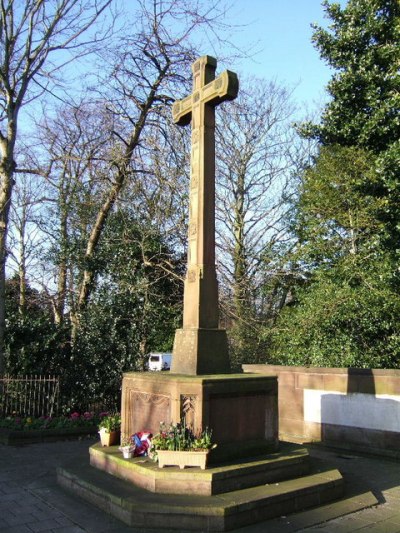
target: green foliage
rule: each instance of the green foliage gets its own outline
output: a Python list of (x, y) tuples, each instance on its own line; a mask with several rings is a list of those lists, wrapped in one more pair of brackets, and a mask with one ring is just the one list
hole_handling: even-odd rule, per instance
[(400, 314), (398, 269), (393, 257), (381, 244), (385, 235), (384, 226), (377, 215), (385, 205), (385, 201), (374, 196), (374, 187), (378, 179), (375, 164), (376, 157), (361, 149), (334, 146), (330, 148), (323, 148), (314, 166), (305, 173), (298, 203), (298, 216), (295, 228), (300, 238), (298, 247), (290, 260), (300, 266), (304, 274), (303, 283), (297, 286), (294, 304), (284, 309), (273, 330), (267, 334), (270, 345), (268, 361), (289, 364), (321, 366), (392, 368), (400, 367), (400, 335), (399, 318)]
[(208, 450), (213, 449), (218, 445), (212, 442), (212, 431), (207, 428), (204, 431), (200, 432), (196, 437), (196, 434), (192, 445), (192, 449), (195, 450)]
[(195, 434), (186, 424), (184, 420), (176, 424), (170, 423), (168, 427), (164, 422), (160, 423), (160, 432), (154, 436), (151, 441), (151, 453), (156, 460), (157, 450), (186, 451), (207, 450), (214, 449), (217, 445), (212, 443), (212, 431), (207, 428), (206, 429)]
[(165, 423), (161, 422), (160, 425), (160, 432), (152, 438), (152, 451), (155, 452), (159, 450), (185, 451), (190, 450), (194, 439), (194, 436), (191, 430), (186, 426), (184, 422), (176, 424), (171, 424), (167, 427)]
[(105, 429), (107, 433), (108, 432), (115, 431), (119, 431), (121, 426), (121, 418), (119, 413), (111, 413), (109, 414), (104, 415), (106, 416), (102, 416), (98, 425), (99, 429)]
[(325, 9), (332, 22), (328, 31), (316, 26), (313, 41), (322, 58), (337, 71), (327, 86), (332, 99), (325, 108), (320, 125), (309, 125), (303, 131), (317, 138), (324, 144), (356, 145), (378, 152), (384, 151), (400, 138), (400, 96), (399, 92), (400, 76), (399, 70), (400, 52), (400, 3), (396, 0), (350, 0), (343, 9), (336, 3), (324, 2)]
[(19, 307), (19, 278), (15, 277), (6, 281), (6, 310), (7, 314), (5, 336), (6, 371), (13, 375), (44, 374), (60, 374), (64, 366), (64, 360), (68, 350), (68, 344), (66, 338), (68, 331), (65, 325), (61, 327), (56, 326), (53, 322), (49, 299), (46, 296), (28, 285), (26, 289), (26, 307), (21, 314)]
[(234, 372), (240, 372), (242, 364), (255, 364), (264, 362), (267, 345), (263, 336), (263, 322), (261, 318), (248, 314), (242, 316), (234, 321), (228, 332), (229, 342), (229, 351), (231, 370)]
[(376, 197), (375, 190), (379, 185), (379, 179), (375, 167), (374, 157), (365, 150), (347, 147), (334, 146), (327, 148), (322, 148), (313, 167), (307, 170), (304, 174), (297, 206), (298, 212), (295, 229), (301, 244), (299, 256), (302, 260), (320, 266), (324, 263), (334, 261), (349, 254), (357, 254), (364, 250), (373, 254), (384, 232), (384, 225), (378, 220), (378, 215), (385, 206), (385, 199)]
[(317, 271), (310, 285), (299, 289), (297, 295), (298, 300), (297, 305), (285, 308), (269, 338), (272, 347), (267, 359), (269, 363), (336, 367), (400, 368), (400, 302), (397, 291), (392, 288), (391, 279), (391, 266), (382, 258), (369, 262), (367, 269), (363, 260), (351, 261), (352, 258), (344, 258), (333, 268), (326, 271)]
[(398, 243), (400, 239), (400, 181), (399, 176), (400, 158), (400, 3), (396, 0), (349, 0), (345, 8), (341, 8), (339, 4), (324, 2), (327, 13), (332, 21), (329, 31), (316, 26), (313, 40), (323, 59), (337, 71), (328, 84), (328, 91), (332, 97), (322, 115), (320, 124), (303, 124), (300, 130), (304, 136), (316, 138), (324, 145), (358, 146), (366, 149), (378, 155), (378, 181), (375, 185), (374, 194), (385, 202), (377, 218), (386, 225), (386, 238), (384, 242), (386, 248), (398, 254)]
[(92, 293), (91, 300), (80, 316), (78, 335), (72, 350), (72, 357), (64, 376), (68, 383), (68, 390), (73, 390), (74, 405), (85, 405), (92, 397), (107, 404), (107, 398), (112, 399), (111, 406), (118, 402), (123, 371), (143, 371), (147, 354), (151, 351), (171, 351), (174, 333), (181, 311), (182, 285), (171, 275), (165, 272), (162, 267), (167, 259), (178, 276), (182, 267), (181, 262), (173, 259), (172, 252), (159, 234), (149, 225), (140, 223), (126, 211), (118, 211), (110, 217), (95, 259), (99, 279), (97, 288)]
[(296, 219), (293, 228), (300, 245), (287, 260), (303, 273), (303, 281), (294, 288), (295, 298), (291, 306), (285, 308), (273, 330), (265, 334), (270, 344), (268, 361), (303, 365), (390, 368), (398, 368), (400, 364), (399, 292), (400, 186), (399, 174), (400, 162), (400, 3), (396, 0), (349, 0), (343, 9), (338, 3), (323, 2), (332, 23), (328, 30), (315, 26), (313, 40), (322, 57), (336, 72), (327, 87), (331, 97), (322, 115), (320, 124), (303, 124), (300, 130), (304, 136), (317, 139), (323, 146), (313, 165), (305, 173), (299, 190)]
[[(70, 323), (66, 315), (61, 326), (54, 324), (48, 300), (32, 288), (27, 291), (27, 314), (21, 318), (18, 309), (18, 279), (9, 282), (7, 334), (7, 370), (12, 374), (58, 374), (61, 378), (61, 405), (84, 409), (95, 401), (112, 409), (119, 404), (122, 373), (129, 370), (143, 370), (147, 354), (151, 351), (168, 351), (172, 347), (174, 331), (178, 325), (181, 311), (182, 286), (178, 278), (182, 270), (182, 262), (174, 257), (168, 245), (150, 225), (140, 223), (126, 212), (118, 212), (111, 216), (95, 259), (99, 278), (97, 286), (92, 292), (92, 297), (80, 315), (76, 339), (72, 345)], [(166, 272), (163, 268), (166, 261), (173, 273)]]

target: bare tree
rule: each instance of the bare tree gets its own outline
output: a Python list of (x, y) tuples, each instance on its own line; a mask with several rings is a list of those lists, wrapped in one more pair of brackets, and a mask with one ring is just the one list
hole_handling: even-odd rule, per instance
[[(75, 310), (75, 296), (73, 288), (76, 283), (76, 273), (83, 248), (88, 238), (93, 216), (98, 206), (98, 198), (109, 185), (109, 161), (112, 153), (111, 134), (114, 124), (110, 115), (100, 103), (81, 102), (78, 106), (64, 106), (59, 108), (55, 118), (44, 118), (38, 123), (36, 141), (40, 149), (40, 159), (35, 166), (40, 169), (46, 183), (47, 197), (42, 207), (41, 232), (46, 235), (49, 253), (43, 259), (48, 276), (41, 284), (52, 302), (55, 323), (60, 324), (63, 320), (67, 303), (70, 310)], [(56, 286), (51, 287), (50, 275), (55, 280)]]
[(22, 173), (17, 175), (17, 179), (14, 188), (14, 200), (11, 206), (10, 214), (9, 249), (9, 257), (8, 268), (16, 273), (19, 279), (19, 300), (18, 307), (20, 316), (23, 319), (26, 313), (26, 291), (27, 287), (28, 271), (33, 272), (35, 271), (43, 250), (43, 244), (44, 236), (40, 229), (39, 221), (42, 202), (45, 192), (42, 181), (36, 176)]
[[(86, 51), (96, 41), (96, 36), (88, 37), (88, 32), (112, 0), (27, 0), (23, 2), (11, 0), (0, 0), (0, 178), (1, 182), (0, 189), (0, 375), (4, 370), (3, 340), (4, 336), (4, 305), (6, 242), (14, 179), (14, 174), (17, 168), (15, 153), (19, 127), (19, 115), (23, 106), (54, 87), (56, 73), (73, 57)], [(61, 51), (73, 54), (66, 56)]]
[[(153, 227), (157, 226), (159, 234), (164, 236), (178, 255), (185, 252), (187, 243), (187, 228), (190, 146), (191, 139), (189, 130), (177, 127), (172, 121), (172, 116), (168, 107), (166, 108), (162, 124), (148, 130), (140, 151), (140, 163), (136, 157), (135, 166), (137, 173), (141, 167), (140, 178), (132, 181), (127, 186), (123, 201), (128, 202), (140, 212), (142, 217), (146, 218)], [(166, 271), (169, 265), (165, 265)]]
[(203, 4), (186, 0), (143, 0), (138, 3), (140, 8), (136, 18), (138, 24), (135, 34), (127, 36), (103, 57), (103, 61), (108, 61), (111, 68), (105, 83), (108, 88), (109, 109), (118, 119), (118, 124), (124, 124), (120, 129), (113, 131), (115, 138), (114, 158), (110, 161), (111, 179), (108, 189), (104, 192), (98, 212), (92, 225), (85, 252), (85, 267), (79, 289), (75, 319), (79, 322), (79, 315), (86, 306), (95, 283), (97, 274), (93, 259), (103, 231), (104, 226), (123, 189), (127, 183), (143, 173), (144, 147), (146, 139), (151, 138), (151, 132), (164, 124), (163, 115), (165, 107), (169, 105), (187, 89), (187, 81), (190, 65), (198, 54), (192, 38), (202, 30), (204, 35), (214, 30), (223, 18), (223, 13), (210, 3)]
[(288, 209), (287, 198), (289, 194), (295, 165), (295, 133), (290, 123), (294, 112), (290, 92), (276, 83), (258, 79), (251, 79), (241, 83), (241, 92), (238, 99), (229, 105), (229, 111), (220, 113), (218, 127), (217, 224), (219, 251), (219, 272), (229, 305), (225, 311), (235, 326), (251, 331), (257, 316), (257, 307), (264, 277), (262, 264), (269, 250), (287, 237), (284, 219)]
[[(57, 249), (53, 273), (58, 284), (52, 296), (55, 320), (60, 323), (67, 304), (73, 326), (72, 341), (75, 337), (81, 315), (87, 306), (99, 273), (96, 254), (110, 214), (127, 204), (149, 222), (149, 233), (156, 224), (161, 234), (185, 236), (175, 241), (181, 249), (187, 234), (180, 229), (186, 224), (186, 216), (187, 154), (183, 149), (187, 141), (181, 131), (171, 126), (169, 104), (188, 89), (187, 81), (191, 63), (198, 55), (191, 39), (203, 27), (203, 36), (217, 26), (220, 16), (223, 21), (223, 14), (209, 0), (203, 5), (187, 0), (147, 0), (138, 2), (133, 34), (125, 34), (123, 39), (99, 52), (104, 78), (97, 83), (100, 88), (92, 102), (59, 110), (56, 120), (43, 120), (38, 128), (41, 133), (41, 148), (46, 154), (43, 161), (37, 164), (49, 185), (49, 199), (45, 221), (54, 220), (53, 226), (45, 223), (42, 228)], [(162, 260), (143, 254), (143, 263), (148, 266), (153, 263), (165, 270), (165, 274), (176, 273), (174, 258)], [(74, 239), (75, 259), (67, 253)]]

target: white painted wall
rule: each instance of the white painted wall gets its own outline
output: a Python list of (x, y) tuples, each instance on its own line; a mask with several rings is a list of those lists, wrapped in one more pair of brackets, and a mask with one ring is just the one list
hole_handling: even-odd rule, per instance
[(304, 389), (304, 422), (310, 422), (332, 424), (362, 428), (400, 432), (400, 395), (377, 395), (358, 393), (344, 393), (316, 390)]

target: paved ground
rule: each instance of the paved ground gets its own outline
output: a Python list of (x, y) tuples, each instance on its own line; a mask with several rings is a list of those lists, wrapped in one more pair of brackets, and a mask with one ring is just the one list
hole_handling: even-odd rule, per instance
[[(34, 532), (57, 533), (138, 533), (139, 529), (127, 527), (120, 522), (88, 504), (63, 491), (56, 483), (56, 467), (66, 460), (86, 454), (91, 441), (78, 441), (30, 445), (18, 447), (0, 445), (0, 533), (30, 533)], [(379, 504), (367, 509), (328, 521), (337, 511), (337, 503), (334, 513), (331, 506), (305, 512), (237, 530), (237, 533), (282, 533), (299, 531), (334, 533), (341, 533), (357, 531), (383, 533), (400, 533), (400, 463), (382, 459), (363, 457), (351, 454), (312, 448), (311, 453), (317, 460), (328, 460), (340, 470), (346, 479), (350, 497), (358, 497), (362, 494), (367, 494), (366, 501), (371, 490)], [(341, 508), (345, 514), (348, 510), (344, 501)], [(309, 525), (326, 520), (322, 525)]]

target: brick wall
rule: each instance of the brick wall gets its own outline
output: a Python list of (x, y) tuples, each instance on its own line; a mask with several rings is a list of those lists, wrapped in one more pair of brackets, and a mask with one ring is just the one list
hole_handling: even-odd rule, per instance
[(385, 370), (326, 368), (317, 368), (265, 365), (243, 365), (244, 372), (277, 375), (279, 388), (279, 432), (281, 440), (300, 442), (313, 442), (317, 441), (345, 448), (365, 451), (400, 457), (400, 370)]

